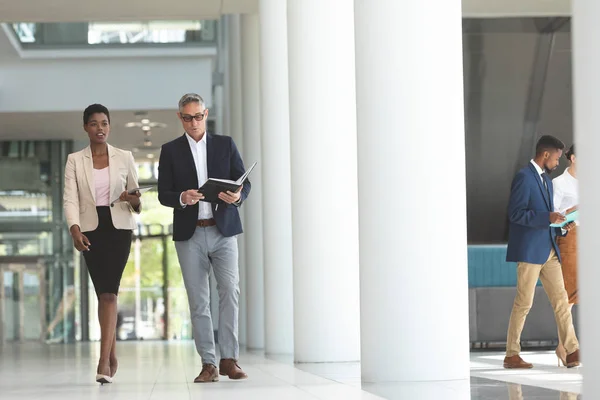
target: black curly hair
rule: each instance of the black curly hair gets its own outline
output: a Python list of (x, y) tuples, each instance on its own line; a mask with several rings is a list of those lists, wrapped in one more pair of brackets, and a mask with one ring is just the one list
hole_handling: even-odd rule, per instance
[(83, 119), (84, 125), (87, 125), (92, 115), (97, 113), (104, 114), (106, 115), (109, 123), (110, 123), (110, 114), (108, 109), (104, 106), (100, 104), (92, 104), (85, 109), (83, 115)]
[(566, 158), (571, 162), (572, 162), (572, 158), (575, 154), (574, 143), (565, 154)]

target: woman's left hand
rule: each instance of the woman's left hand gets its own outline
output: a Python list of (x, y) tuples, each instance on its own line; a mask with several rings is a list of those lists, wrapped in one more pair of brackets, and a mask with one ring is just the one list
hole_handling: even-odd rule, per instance
[(132, 203), (137, 203), (138, 200), (141, 195), (142, 194), (138, 191), (137, 190), (134, 194), (130, 194), (126, 191), (123, 191), (120, 196), (119, 199), (122, 201), (126, 201)]

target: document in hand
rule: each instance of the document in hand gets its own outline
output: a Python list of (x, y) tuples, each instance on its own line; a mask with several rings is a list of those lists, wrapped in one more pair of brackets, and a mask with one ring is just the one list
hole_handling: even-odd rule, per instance
[(564, 222), (556, 224), (551, 224), (550, 227), (554, 227), (561, 228), (568, 224), (569, 223), (574, 222), (578, 220), (578, 209), (574, 211), (565, 215), (566, 219)]
[(215, 203), (220, 201), (218, 197), (219, 193), (229, 191), (236, 192), (240, 189), (247, 178), (258, 162), (254, 162), (239, 179), (235, 181), (223, 179), (209, 178), (198, 190), (198, 192), (203, 194), (205, 198), (201, 201)]

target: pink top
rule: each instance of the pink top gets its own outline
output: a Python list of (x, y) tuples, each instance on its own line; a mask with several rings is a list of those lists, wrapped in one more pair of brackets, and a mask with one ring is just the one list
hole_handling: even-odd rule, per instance
[(96, 206), (109, 206), (110, 204), (109, 194), (110, 190), (109, 173), (109, 167), (99, 170), (97, 169), (93, 169), (95, 186), (96, 202)]

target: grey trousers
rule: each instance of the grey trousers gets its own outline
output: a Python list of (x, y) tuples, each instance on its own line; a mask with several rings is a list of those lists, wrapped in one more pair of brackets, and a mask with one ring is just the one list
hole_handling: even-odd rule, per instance
[(211, 265), (217, 282), (217, 289), (219, 296), (219, 318), (218, 337), (221, 359), (238, 359), (239, 355), (238, 330), (239, 294), (238, 246), (236, 237), (224, 237), (215, 225), (211, 227), (197, 227), (193, 237), (187, 241), (176, 241), (175, 245), (188, 297), (189, 304), (196, 348), (202, 359), (203, 364), (210, 364), (217, 365), (216, 358), (213, 326), (210, 309), (210, 297), (209, 277)]

